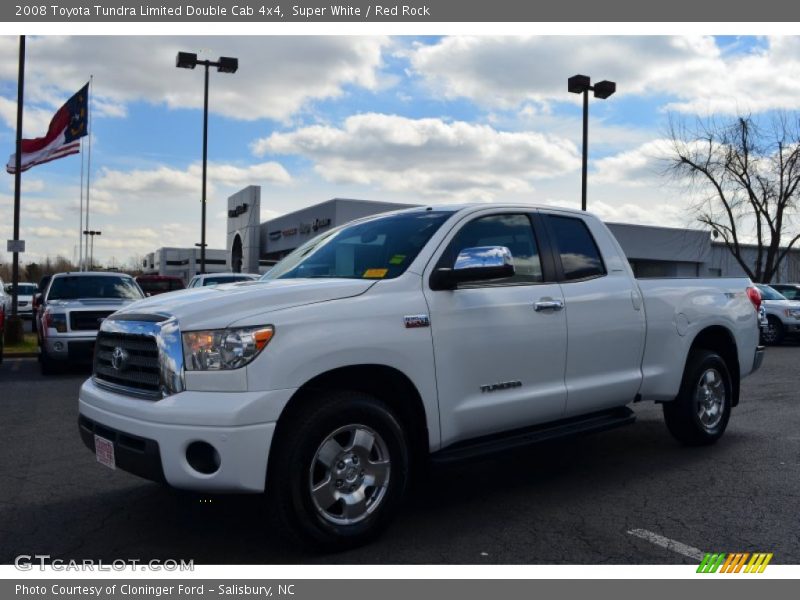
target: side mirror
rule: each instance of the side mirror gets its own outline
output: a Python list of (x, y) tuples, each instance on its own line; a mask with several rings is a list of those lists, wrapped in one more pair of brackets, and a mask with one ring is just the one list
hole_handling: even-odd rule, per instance
[(35, 311), (36, 310), (40, 307), (43, 299), (43, 297), (41, 293), (37, 293), (33, 295), (32, 303), (32, 307)]
[(515, 272), (512, 255), (509, 249), (503, 246), (483, 246), (479, 247), (466, 248), (459, 253), (453, 268), (439, 268), (434, 271), (430, 280), (431, 290), (453, 290), (461, 283), (503, 279), (513, 276)]

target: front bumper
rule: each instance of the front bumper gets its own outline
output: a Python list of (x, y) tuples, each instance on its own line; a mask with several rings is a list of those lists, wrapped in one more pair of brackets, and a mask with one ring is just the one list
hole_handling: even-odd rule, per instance
[[(81, 435), (88, 447), (94, 450), (94, 433), (113, 442), (119, 468), (150, 479), (161, 480), (176, 488), (209, 492), (262, 492), (265, 487), (268, 457), (277, 418), (295, 390), (235, 393), (186, 391), (157, 401), (138, 399), (106, 390), (89, 380), (81, 387), (79, 405)], [(203, 473), (190, 466), (186, 451), (193, 442), (203, 442), (211, 445), (219, 455), (219, 466), (213, 473)]]
[(90, 332), (90, 335), (73, 335), (75, 334), (49, 335), (43, 339), (43, 349), (51, 359), (62, 361), (79, 362), (91, 362), (93, 357), (94, 347), (96, 339), (96, 332)]

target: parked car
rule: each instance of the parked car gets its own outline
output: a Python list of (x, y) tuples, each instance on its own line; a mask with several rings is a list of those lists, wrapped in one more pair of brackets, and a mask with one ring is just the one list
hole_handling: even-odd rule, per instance
[(762, 303), (766, 310), (768, 323), (766, 328), (762, 329), (761, 338), (762, 342), (769, 345), (776, 345), (781, 344), (786, 336), (800, 334), (800, 301), (788, 299), (769, 285), (757, 284), (762, 297)]
[[(18, 282), (18, 296), (17, 311), (19, 316), (23, 318), (33, 318), (33, 298), (38, 290), (38, 286), (35, 284), (23, 282)], [(12, 296), (12, 284), (5, 284), (7, 296)]]
[(190, 282), (187, 288), (193, 288), (209, 286), (214, 286), (223, 284), (258, 280), (259, 276), (254, 274), (242, 273), (214, 273), (212, 274), (200, 274), (193, 277)]
[(142, 275), (135, 278), (139, 286), (146, 295), (152, 296), (164, 293), (186, 289), (186, 285), (181, 277), (161, 275)]
[(104, 272), (67, 272), (53, 275), (41, 306), (38, 327), (40, 334), (40, 363), (43, 374), (50, 374), (61, 364), (91, 361), (94, 352), (95, 342), (101, 323), (114, 312), (135, 301), (145, 297), (133, 278), (127, 274)]
[(12, 306), (12, 298), (9, 292), (6, 291), (7, 284), (4, 284), (2, 279), (0, 277), (0, 307), (4, 307), (6, 314), (10, 314)]
[(800, 284), (796, 283), (787, 283), (785, 284), (770, 284), (770, 288), (771, 287), (782, 295), (789, 300), (800, 300)]
[(758, 343), (759, 294), (748, 279), (636, 279), (618, 243), (602, 221), (586, 212), (521, 205), (480, 204), (421, 208), (369, 217), (332, 230), (305, 243), (273, 268), (267, 281), (159, 296), (132, 304), (102, 322), (93, 376), (82, 385), (79, 395), (79, 434), (101, 463), (183, 488), (209, 492), (266, 492), (274, 521), (302, 542), (326, 548), (351, 546), (372, 539), (394, 516), (410, 481), (426, 461), (447, 462), (490, 454), (553, 438), (608, 429), (634, 422), (631, 402), (662, 402), (667, 429), (684, 445), (711, 445), (721, 437), (740, 398), (740, 380), (760, 367), (764, 350)]
[(3, 361), (5, 324), (6, 312), (8, 304), (5, 298), (5, 294), (3, 291), (2, 279), (0, 279), (0, 365)]

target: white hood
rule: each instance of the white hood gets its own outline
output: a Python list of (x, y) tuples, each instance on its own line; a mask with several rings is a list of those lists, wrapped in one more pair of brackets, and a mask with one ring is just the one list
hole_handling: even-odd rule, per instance
[(376, 280), (344, 279), (278, 279), (274, 280), (246, 282), (172, 292), (154, 296), (127, 306), (120, 313), (162, 314), (177, 317), (181, 330), (215, 329), (226, 327), (234, 321), (287, 308), (357, 296), (365, 292), (374, 284)]

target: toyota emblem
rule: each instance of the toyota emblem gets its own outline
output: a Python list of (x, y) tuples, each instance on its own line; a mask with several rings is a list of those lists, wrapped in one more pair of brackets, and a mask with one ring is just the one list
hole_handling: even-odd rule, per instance
[(127, 351), (121, 347), (116, 347), (113, 351), (111, 355), (111, 365), (113, 369), (117, 371), (121, 371), (126, 368), (129, 357), (129, 355)]

